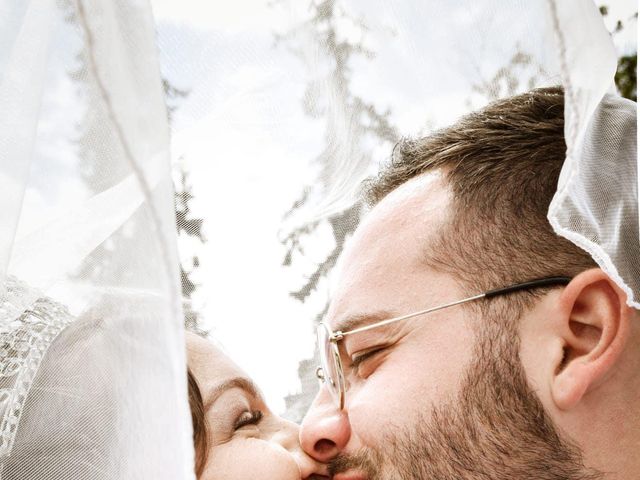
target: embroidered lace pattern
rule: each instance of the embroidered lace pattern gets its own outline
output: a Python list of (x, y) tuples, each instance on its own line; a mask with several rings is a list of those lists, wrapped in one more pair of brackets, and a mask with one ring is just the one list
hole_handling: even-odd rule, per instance
[(0, 301), (0, 460), (10, 453), (28, 393), (44, 355), (59, 333), (72, 322), (73, 318), (65, 307), (48, 298), (41, 296), (21, 282), (13, 278), (7, 278), (6, 293)]

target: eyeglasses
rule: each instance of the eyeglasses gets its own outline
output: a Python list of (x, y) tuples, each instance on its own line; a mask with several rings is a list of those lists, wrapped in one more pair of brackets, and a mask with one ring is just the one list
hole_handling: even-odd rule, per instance
[(338, 331), (334, 332), (324, 323), (320, 323), (317, 328), (317, 338), (321, 364), (316, 370), (316, 375), (321, 382), (326, 385), (342, 411), (344, 407), (346, 388), (345, 378), (338, 344), (344, 337), (422, 315), (480, 299), (488, 299), (509, 293), (537, 288), (567, 285), (571, 281), (571, 277), (546, 277), (491, 290), (463, 299), (405, 315), (384, 320), (348, 331)]

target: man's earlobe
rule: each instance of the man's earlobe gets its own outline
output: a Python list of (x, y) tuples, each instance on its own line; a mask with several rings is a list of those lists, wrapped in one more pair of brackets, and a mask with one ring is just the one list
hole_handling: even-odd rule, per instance
[(560, 297), (560, 305), (559, 312), (562, 317), (561, 333), (564, 344), (564, 356), (558, 365), (552, 381), (551, 390), (554, 402), (562, 410), (568, 410), (574, 407), (591, 391), (604, 382), (611, 375), (628, 339), (632, 309), (626, 305), (626, 294), (600, 269), (591, 269), (576, 276), (564, 290)]

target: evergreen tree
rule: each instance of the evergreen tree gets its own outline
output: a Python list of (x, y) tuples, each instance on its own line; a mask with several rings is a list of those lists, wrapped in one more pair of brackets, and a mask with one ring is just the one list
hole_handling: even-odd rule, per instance
[[(637, 102), (637, 44), (634, 52), (621, 55), (618, 59), (617, 70), (615, 76), (615, 82), (619, 92), (624, 97)], [(638, 10), (628, 19), (616, 19), (614, 28), (609, 32), (614, 37), (628, 27), (629, 23), (635, 24), (637, 29)], [(609, 14), (609, 9), (607, 5), (603, 5), (599, 7), (600, 13), (606, 18)]]
[[(90, 192), (98, 193), (124, 178), (129, 169), (123, 148), (113, 129), (104, 127), (104, 119), (108, 117), (107, 106), (94, 76), (88, 50), (89, 46), (85, 43), (77, 56), (77, 68), (69, 74), (77, 84), (86, 106), (83, 118), (77, 127), (79, 135), (77, 142), (80, 174)], [(132, 271), (144, 271), (140, 269), (128, 269), (128, 265), (148, 260), (138, 256), (134, 247), (137, 236), (146, 234), (134, 216), (122, 228), (91, 253), (78, 272), (77, 276), (98, 280), (102, 278), (125, 285)], [(191, 218), (190, 201), (194, 198), (185, 171), (181, 171), (178, 183), (175, 187), (175, 203), (178, 234), (194, 237), (204, 244), (205, 239), (202, 233), (203, 219)], [(191, 307), (191, 298), (198, 285), (191, 279), (199, 264), (198, 256), (193, 256), (189, 266), (181, 265), (181, 281), (186, 327), (200, 333), (204, 333), (199, 325), (199, 316)], [(167, 116), (170, 123), (181, 101), (188, 95), (187, 91), (179, 89), (163, 77), (162, 82), (165, 95)], [(68, 22), (83, 25), (82, 11), (71, 0), (60, 0), (59, 4)], [(118, 252), (118, 262), (112, 261), (114, 251)], [(100, 166), (101, 170), (96, 170), (96, 165)]]
[[(311, 42), (314, 54), (320, 51), (331, 67), (319, 78), (314, 78), (308, 83), (302, 106), (305, 113), (313, 119), (323, 118), (325, 128), (325, 147), (319, 155), (311, 161), (318, 167), (318, 175), (310, 184), (304, 187), (299, 197), (285, 215), (285, 219), (293, 216), (326, 192), (336, 171), (334, 158), (370, 158), (370, 152), (364, 147), (366, 139), (384, 143), (389, 148), (398, 141), (398, 131), (389, 121), (390, 111), (379, 112), (373, 104), (352, 92), (351, 87), (351, 63), (358, 58), (373, 58), (373, 53), (365, 48), (363, 41), (351, 42), (340, 37), (338, 23), (348, 21), (365, 33), (369, 28), (362, 22), (348, 16), (337, 0), (324, 0), (311, 3), (309, 18), (278, 39), (279, 44), (284, 43), (290, 51), (304, 62), (308, 62), (303, 44)], [(361, 213), (361, 204), (357, 203), (322, 220), (310, 222), (294, 228), (281, 240), (286, 249), (282, 265), (291, 266), (299, 255), (304, 255), (304, 246), (324, 223), (330, 225), (335, 246), (307, 276), (302, 286), (289, 294), (299, 302), (305, 302), (317, 289), (321, 280), (327, 277), (334, 267), (347, 239), (357, 227)], [(300, 421), (317, 389), (317, 384), (314, 374), (317, 358), (300, 362), (299, 373), (302, 384), (301, 394), (286, 397), (287, 416), (294, 421)], [(318, 323), (326, 311), (327, 301), (324, 307), (315, 317), (314, 323)]]

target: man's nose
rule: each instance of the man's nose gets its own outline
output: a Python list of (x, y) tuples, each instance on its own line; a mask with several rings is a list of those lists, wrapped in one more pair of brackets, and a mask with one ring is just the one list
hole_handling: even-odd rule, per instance
[(320, 464), (303, 451), (299, 442), (299, 426), (292, 422), (281, 419), (281, 426), (277, 434), (271, 440), (276, 442), (290, 452), (299, 467), (302, 479), (313, 478), (326, 478), (326, 465)]
[(328, 462), (344, 449), (350, 439), (351, 431), (347, 413), (338, 409), (326, 388), (322, 388), (316, 397), (302, 423), (300, 433), (300, 442), (304, 451), (313, 458), (324, 463)]

